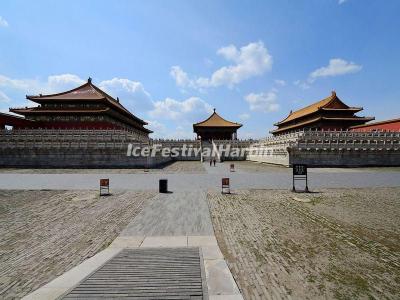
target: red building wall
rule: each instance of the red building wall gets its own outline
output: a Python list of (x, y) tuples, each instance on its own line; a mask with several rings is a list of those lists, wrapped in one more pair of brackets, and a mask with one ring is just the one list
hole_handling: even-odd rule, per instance
[(376, 122), (362, 126), (356, 127), (351, 128), (351, 131), (359, 131), (363, 132), (378, 131), (400, 131), (400, 119), (394, 119), (396, 120), (391, 120), (379, 122)]
[(11, 126), (15, 129), (45, 128), (52, 129), (52, 128), (57, 129), (120, 129), (123, 127), (107, 122), (49, 122), (31, 121), (16, 117), (12, 115), (4, 114), (0, 114), (0, 129), (4, 129), (6, 125)]
[(35, 122), (32, 127), (35, 128), (61, 129), (121, 129), (121, 127), (117, 125), (107, 122)]

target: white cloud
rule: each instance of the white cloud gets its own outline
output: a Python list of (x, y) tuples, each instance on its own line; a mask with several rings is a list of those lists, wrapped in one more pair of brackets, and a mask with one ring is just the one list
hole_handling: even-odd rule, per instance
[(195, 134), (187, 128), (191, 128), (191, 124), (187, 124), (184, 126), (180, 126), (182, 125), (177, 126), (167, 137), (173, 139), (185, 139), (190, 138), (188, 139), (193, 139)]
[(212, 112), (212, 106), (200, 98), (196, 97), (191, 97), (181, 101), (170, 98), (166, 98), (165, 100), (153, 102), (154, 107), (148, 114), (152, 120), (168, 120), (168, 123), (174, 127), (169, 126), (168, 128), (158, 121), (149, 121), (150, 130), (154, 128), (155, 133), (152, 136), (156, 138), (169, 138), (173, 139), (180, 138), (194, 138), (194, 134), (192, 131), (192, 124), (202, 120), (209, 116)]
[(159, 118), (184, 121), (187, 120), (191, 121), (196, 120), (200, 117), (204, 116), (212, 112), (212, 106), (200, 98), (196, 97), (191, 97), (183, 101), (179, 101), (171, 98), (167, 98), (162, 101), (158, 101), (154, 102), (154, 109), (149, 112), (149, 115), (154, 118)]
[(0, 87), (5, 87), (13, 89), (24, 90), (26, 90), (35, 85), (36, 85), (36, 80), (24, 79), (13, 79), (3, 75), (0, 75)]
[(168, 129), (165, 125), (160, 123), (157, 121), (146, 121), (150, 124), (147, 127), (154, 131), (151, 135), (151, 138), (158, 139), (193, 139), (195, 134), (190, 129), (192, 128), (191, 124), (187, 123), (186, 122), (184, 126), (181, 125), (173, 126), (173, 129)]
[(48, 80), (47, 80), (50, 85), (57, 85), (62, 84), (60, 85), (67, 84), (71, 84), (80, 85), (84, 83), (85, 81), (78, 76), (73, 74), (65, 73), (67, 74), (53, 75), (48, 76)]
[(297, 80), (293, 82), (293, 84), (305, 90), (310, 88), (313, 83), (319, 78), (339, 76), (349, 74), (356, 73), (362, 70), (362, 66), (358, 65), (353, 62), (349, 62), (343, 59), (339, 58), (333, 58), (329, 60), (328, 65), (317, 69), (310, 73), (307, 80)]
[[(87, 81), (74, 74), (66, 74), (53, 75), (48, 76), (46, 80), (32, 79), (14, 79), (0, 74), (0, 86), (11, 91), (22, 92), (25, 94), (35, 94), (42, 93), (44, 94), (60, 92), (74, 88), (86, 82)], [(122, 104), (132, 111), (146, 111), (152, 109), (153, 107), (150, 94), (146, 91), (141, 83), (127, 79), (117, 78), (111, 78), (113, 79), (101, 81), (98, 86), (105, 91), (116, 98), (117, 96), (122, 100)], [(21, 104), (22, 98), (19, 104)]]
[(240, 55), (240, 54), (237, 48), (233, 45), (228, 45), (230, 46), (223, 47), (217, 50), (217, 54), (218, 54), (222, 56), (227, 60), (230, 60), (235, 61)]
[(194, 134), (192, 130), (192, 123), (188, 122), (184, 122), (184, 125), (178, 125), (173, 123), (171, 128), (169, 128), (164, 124), (156, 120), (145, 120), (148, 124), (146, 127), (154, 131), (151, 135), (151, 138), (158, 139), (187, 139), (185, 138), (194, 139)]
[(310, 84), (304, 81), (298, 80), (297, 80), (293, 82), (293, 84), (299, 87), (304, 90), (308, 89), (310, 88)]
[(162, 123), (156, 120), (147, 120), (145, 121), (149, 124), (148, 125), (147, 127), (154, 131), (163, 132), (166, 130), (166, 126)]
[(280, 87), (282, 87), (286, 85), (286, 81), (282, 80), (275, 79), (277, 80), (274, 81), (275, 85), (276, 85)]
[(61, 74), (59, 75), (54, 75), (48, 76), (47, 81), (47, 86), (44, 87), (45, 92), (60, 92), (74, 88), (86, 82), (78, 76), (73, 74)]
[(167, 133), (167, 129), (165, 125), (165, 124), (158, 122), (160, 121), (154, 120), (147, 120), (145, 121), (149, 124), (146, 127), (153, 131), (153, 132), (151, 135), (152, 138), (165, 138), (165, 137)]
[(112, 78), (114, 79), (101, 81), (98, 86), (103, 90), (111, 95), (115, 98), (118, 97), (122, 100), (124, 105), (129, 109), (139, 111), (143, 111), (151, 109), (152, 107), (151, 95), (145, 89), (141, 82), (133, 81), (128, 79), (120, 78)]
[(248, 102), (251, 111), (273, 112), (278, 110), (279, 109), (279, 105), (277, 102), (277, 95), (275, 92), (271, 91), (270, 92), (264, 93), (251, 93), (245, 96), (245, 101)]
[(10, 99), (4, 92), (0, 91), (0, 103), (6, 103), (10, 102)]
[(265, 72), (271, 70), (273, 61), (272, 57), (262, 42), (258, 42), (254, 42), (242, 47), (239, 49), (233, 45), (221, 48), (217, 52), (217, 54), (234, 63), (231, 65), (222, 67), (214, 72), (210, 77), (199, 77), (191, 79), (185, 71), (179, 66), (172, 66), (170, 73), (178, 86), (199, 89), (203, 89), (211, 87), (226, 86), (231, 87), (243, 81), (252, 77), (261, 75)]
[(363, 67), (352, 62), (349, 62), (340, 58), (332, 58), (334, 59), (330, 59), (328, 66), (322, 67), (314, 71), (310, 74), (309, 79), (311, 82), (316, 79), (320, 77), (324, 77), (337, 76), (341, 75), (354, 73), (359, 72), (362, 68)]
[(0, 17), (0, 27), (8, 27), (9, 25), (7, 21), (8, 20), (5, 20), (1, 15)]
[(64, 91), (71, 88), (75, 87), (81, 84), (85, 81), (81, 79), (76, 75), (70, 74), (62, 74), (58, 75), (54, 75), (48, 76), (47, 81), (41, 81), (37, 79), (14, 79), (0, 74), (0, 87), (3, 87), (11, 89), (19, 90), (23, 91), (28, 94), (43, 93), (48, 93)]
[(339, 5), (344, 3), (348, 1), (346, 0), (338, 0), (338, 3)]
[(134, 81), (127, 79), (117, 78), (113, 78), (113, 79), (100, 82), (99, 87), (106, 90), (110, 90), (113, 89), (121, 91), (127, 91), (131, 93), (141, 93), (145, 95), (150, 98), (150, 94), (145, 90), (141, 82)]
[(186, 87), (191, 85), (191, 83), (187, 73), (182, 70), (180, 66), (173, 66), (172, 68), (171, 66), (170, 74), (174, 79), (176, 83), (179, 87)]
[[(169, 98), (162, 101), (152, 101), (150, 93), (147, 92), (141, 82), (131, 80), (122, 78), (112, 78), (112, 79), (101, 81), (97, 86), (116, 98), (118, 96), (125, 107), (139, 117), (146, 116), (149, 118), (149, 128), (154, 131), (153, 137), (170, 138), (193, 138), (193, 134), (191, 130), (193, 123), (204, 119), (212, 113), (212, 106), (200, 98), (195, 97), (191, 97), (181, 101)], [(87, 81), (74, 74), (60, 74), (48, 76), (45, 80), (35, 79), (14, 79), (0, 74), (0, 104), (4, 104), (0, 109), (8, 111), (4, 106), (18, 106), (33, 105), (25, 100), (24, 94), (31, 94), (61, 92), (67, 89), (74, 88)], [(11, 101), (8, 96), (10, 92), (17, 101)], [(158, 121), (161, 119), (169, 120), (165, 124)]]
[(239, 115), (239, 119), (243, 121), (248, 120), (250, 118), (250, 114), (246, 113), (241, 114)]

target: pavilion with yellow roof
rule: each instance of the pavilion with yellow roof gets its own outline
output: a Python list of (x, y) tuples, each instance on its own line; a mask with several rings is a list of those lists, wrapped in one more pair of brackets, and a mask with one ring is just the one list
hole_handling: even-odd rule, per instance
[(274, 135), (284, 134), (301, 130), (346, 130), (353, 126), (365, 124), (366, 122), (376, 119), (373, 117), (361, 117), (354, 114), (361, 111), (363, 111), (363, 107), (351, 107), (347, 105), (338, 98), (334, 90), (331, 95), (324, 99), (294, 112), (291, 111), (287, 117), (283, 120), (274, 124), (278, 128), (270, 132)]
[(193, 124), (193, 129), (196, 134), (198, 139), (205, 140), (226, 140), (237, 139), (237, 130), (243, 125), (238, 123), (237, 123), (226, 120), (216, 113), (215, 108), (213, 113), (210, 117), (203, 121)]

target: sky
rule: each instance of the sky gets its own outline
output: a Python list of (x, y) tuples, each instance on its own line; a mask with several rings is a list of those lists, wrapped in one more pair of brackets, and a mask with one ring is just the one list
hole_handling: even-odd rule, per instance
[(25, 99), (25, 95), (61, 92), (86, 82), (88, 77), (93, 77), (93, 83), (120, 100), (122, 104), (138, 117), (147, 121), (153, 138), (194, 138), (192, 124), (207, 119), (214, 107), (223, 118), (244, 124), (238, 132), (239, 139), (267, 137), (274, 123), (286, 117), (290, 110), (295, 110), (327, 97), (335, 90), (339, 98), (350, 106), (361, 106), (365, 109), (358, 115), (373, 116), (380, 120), (400, 117), (400, 17), (400, 0), (351, 0), (199, 1), (190, 0), (172, 1), (95, 1), (61, 0), (55, 1), (1, 0), (0, 5), (0, 112), (8, 112), (9, 107), (34, 106)]

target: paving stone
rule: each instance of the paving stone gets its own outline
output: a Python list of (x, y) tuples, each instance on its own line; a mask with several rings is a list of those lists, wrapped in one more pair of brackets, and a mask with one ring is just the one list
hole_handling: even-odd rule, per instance
[(69, 290), (66, 288), (43, 288), (39, 290), (38, 290), (23, 298), (21, 299), (26, 300), (52, 300), (56, 299)]
[(146, 236), (141, 246), (141, 248), (152, 247), (187, 247), (188, 243), (187, 242), (187, 236), (148, 236), (147, 238)]
[(205, 269), (207, 280), (209, 295), (227, 295), (240, 294), (236, 284), (226, 263), (224, 259), (218, 259), (214, 260), (205, 260)]
[(213, 295), (209, 296), (209, 300), (243, 300), (243, 299), (242, 295), (234, 294), (236, 295)]
[(202, 251), (203, 259), (207, 260), (218, 259), (222, 259), (224, 258), (223, 255), (218, 246), (201, 246)]
[(113, 248), (126, 248), (139, 247), (142, 243), (145, 237), (144, 236), (136, 237), (120, 237), (122, 236), (118, 237), (111, 243), (110, 247)]
[(188, 236), (188, 246), (218, 246), (217, 241), (214, 235), (210, 236)]
[(189, 236), (209, 236), (214, 234), (206, 198), (206, 191), (181, 192), (180, 191), (168, 194), (158, 194), (152, 202), (141, 211), (128, 225), (121, 234), (121, 236)]

